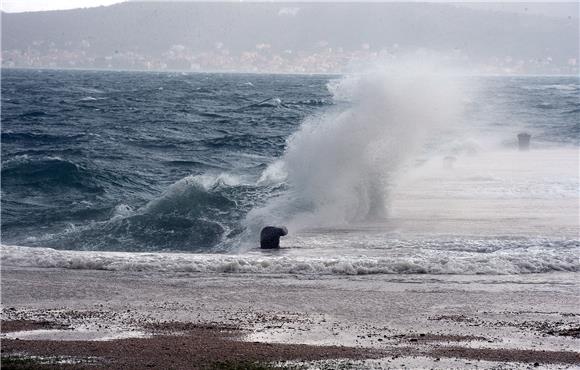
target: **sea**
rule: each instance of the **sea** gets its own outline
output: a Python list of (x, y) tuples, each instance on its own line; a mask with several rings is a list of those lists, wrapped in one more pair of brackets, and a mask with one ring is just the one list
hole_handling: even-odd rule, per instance
[[(182, 273), (280, 274), (312, 277), (338, 275), (403, 274), (510, 275), (580, 271), (579, 180), (580, 84), (579, 76), (472, 76), (420, 65), (380, 67), (347, 75), (302, 75), (1, 69), (1, 259), (4, 266)], [(259, 230), (271, 225), (289, 228), (279, 250), (260, 250)], [(517, 141), (519, 133), (531, 135), (529, 147)]]

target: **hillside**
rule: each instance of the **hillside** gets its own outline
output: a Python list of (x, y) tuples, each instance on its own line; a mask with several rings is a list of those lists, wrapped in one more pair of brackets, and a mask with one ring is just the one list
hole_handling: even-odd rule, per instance
[(245, 65), (245, 69), (278, 66), (289, 68), (314, 55), (313, 63), (319, 67), (340, 67), (348, 59), (425, 50), (447, 54), (474, 64), (517, 66), (522, 63), (530, 67), (567, 67), (578, 54), (578, 19), (559, 19), (540, 16), (500, 13), (456, 7), (449, 4), (422, 3), (260, 3), (128, 2), (107, 7), (75, 10), (11, 14), (2, 13), (2, 45), (4, 66), (40, 66), (44, 63), (54, 67), (89, 67), (151, 69), (213, 69), (229, 69)]

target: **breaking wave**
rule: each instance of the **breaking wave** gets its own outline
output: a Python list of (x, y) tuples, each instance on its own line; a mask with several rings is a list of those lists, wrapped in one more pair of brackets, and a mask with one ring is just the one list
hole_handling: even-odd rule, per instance
[[(417, 251), (411, 255), (390, 253), (385, 250), (386, 257), (352, 256), (298, 256), (255, 252), (241, 255), (217, 254), (99, 252), (63, 251), (46, 248), (36, 248), (12, 246), (2, 246), (2, 264), (6, 266), (124, 271), (142, 271), (179, 273), (183, 272), (220, 273), (284, 274), (309, 275), (361, 275), (384, 274), (451, 274), (472, 275), (479, 274), (490, 275), (544, 273), (557, 271), (572, 272), (580, 272), (580, 264), (577, 257), (580, 248), (580, 244), (576, 241), (535, 241), (521, 246), (521, 241), (514, 242), (472, 241), (464, 243), (456, 243), (456, 251), (452, 248), (445, 252), (440, 249), (428, 248), (439, 245), (439, 241), (428, 242), (422, 241), (403, 242)], [(394, 246), (401, 242), (393, 241)]]
[[(470, 249), (465, 230), (477, 236), (502, 237), (496, 227), (502, 220), (477, 230), (466, 221), (482, 222), (482, 204), (509, 199), (510, 223), (505, 229), (517, 236), (565, 236), (578, 231), (566, 218), (577, 202), (578, 78), (483, 78), (484, 93), (467, 94), (473, 80), (460, 79), (417, 63), (404, 63), (341, 78), (325, 76), (297, 76), (107, 73), (51, 71), (57, 78), (44, 79), (41, 72), (8, 70), (3, 73), (2, 119), (2, 236), (4, 244), (29, 246), (39, 249), (6, 249), (5, 262), (55, 267), (94, 266), (106, 269), (153, 269), (285, 273), (518, 273), (578, 270), (569, 249), (547, 243), (528, 244), (527, 254), (520, 248), (500, 248), (484, 254)], [(332, 232), (346, 225), (388, 224), (396, 218), (396, 201), (415, 201), (405, 220), (424, 217), (425, 205), (438, 197), (444, 209), (445, 200), (471, 202), (475, 209), (436, 210), (433, 215), (447, 214), (452, 228), (466, 220), (458, 234), (465, 239), (453, 247), (441, 240), (412, 244), (399, 254), (369, 257), (353, 256), (354, 252), (365, 254), (367, 240), (357, 233), (348, 241), (333, 239)], [(282, 223), (291, 231), (284, 241), (291, 251), (282, 256), (253, 255), (261, 226)], [(293, 237), (318, 227), (324, 230), (315, 237), (335, 244), (320, 257), (308, 256)], [(518, 154), (515, 136), (520, 130), (532, 133), (532, 151)], [(35, 91), (27, 90), (23, 81), (35, 81)], [(495, 248), (495, 243), (476, 243), (483, 249)], [(130, 253), (161, 251), (167, 254), (153, 255)], [(196, 252), (204, 256), (190, 256), (173, 252)], [(209, 254), (245, 252), (239, 256)], [(452, 166), (454, 170), (443, 169), (445, 160)], [(130, 254), (110, 254), (97, 251), (116, 251)], [(462, 254), (452, 258), (444, 256), (450, 252)], [(316, 242), (312, 249), (321, 253)]]

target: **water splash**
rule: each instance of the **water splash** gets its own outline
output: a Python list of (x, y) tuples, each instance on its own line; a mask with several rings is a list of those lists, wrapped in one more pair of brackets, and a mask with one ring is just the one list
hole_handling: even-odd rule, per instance
[(389, 189), (396, 180), (397, 175), (422, 146), (428, 136), (457, 123), (461, 115), (462, 99), (460, 86), (451, 76), (432, 67), (416, 63), (402, 63), (347, 77), (332, 82), (328, 85), (337, 107), (322, 114), (312, 116), (305, 120), (298, 131), (288, 139), (286, 151), (280, 160), (272, 164), (263, 174), (263, 178), (281, 178), (280, 173), (284, 173), (283, 181), (288, 184), (288, 192), (271, 200), (263, 207), (252, 210), (246, 220), (251, 232), (264, 223), (283, 223), (295, 228), (307, 226), (326, 226), (380, 219), (388, 215)]

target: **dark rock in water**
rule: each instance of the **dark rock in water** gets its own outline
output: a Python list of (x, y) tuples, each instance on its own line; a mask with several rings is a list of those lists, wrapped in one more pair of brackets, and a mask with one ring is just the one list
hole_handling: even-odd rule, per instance
[(279, 248), (280, 237), (287, 235), (288, 231), (286, 227), (282, 227), (266, 226), (261, 230), (260, 237), (260, 247), (263, 249), (274, 249)]

